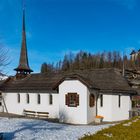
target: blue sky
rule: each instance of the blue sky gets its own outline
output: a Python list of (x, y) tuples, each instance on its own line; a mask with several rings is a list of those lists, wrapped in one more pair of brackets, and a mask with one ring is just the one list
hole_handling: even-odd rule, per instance
[[(93, 53), (105, 51), (111, 51), (115, 50), (128, 53), (133, 49), (139, 49), (140, 43), (140, 0), (26, 0), (26, 20), (27, 42), (28, 51), (30, 67), (36, 72), (40, 72), (40, 67), (43, 62), (55, 62), (63, 58), (64, 54), (70, 52), (76, 53), (81, 50), (87, 51)], [(21, 44), (22, 17), (22, 0), (0, 0), (0, 43), (9, 50), (9, 52), (11, 63), (4, 71), (8, 74), (14, 74), (13, 68), (17, 67), (18, 63)]]

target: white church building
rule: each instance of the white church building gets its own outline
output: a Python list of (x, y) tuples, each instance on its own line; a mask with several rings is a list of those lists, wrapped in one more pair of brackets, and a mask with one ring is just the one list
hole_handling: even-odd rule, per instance
[[(70, 72), (55, 73), (51, 74), (33, 73), (29, 66), (28, 59), (26, 42), (25, 21), (25, 15), (23, 9), (23, 20), (22, 41), (20, 57), (18, 68), (14, 69), (17, 72), (15, 76), (12, 76), (0, 82), (0, 93), (4, 100), (0, 100), (0, 106), (4, 106), (4, 111), (20, 115), (24, 115), (24, 110), (28, 110), (38, 112), (48, 112), (49, 118), (57, 118), (62, 122), (76, 124), (88, 124), (94, 121), (97, 116), (103, 116), (103, 121), (107, 121), (109, 122), (113, 121), (117, 121), (129, 119), (129, 112), (131, 109), (131, 97), (137, 93), (130, 88), (125, 78), (123, 77), (118, 69), (104, 69), (86, 70), (82, 70)], [(6, 106), (5, 108), (4, 103)]]

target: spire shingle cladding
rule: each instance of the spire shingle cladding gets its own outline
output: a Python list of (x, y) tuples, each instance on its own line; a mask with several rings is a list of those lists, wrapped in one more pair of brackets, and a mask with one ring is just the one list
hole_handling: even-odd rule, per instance
[(16, 71), (22, 73), (29, 73), (34, 72), (32, 71), (34, 70), (30, 69), (28, 61), (27, 47), (26, 42), (26, 37), (25, 22), (25, 7), (23, 10), (23, 20), (22, 35), (22, 42), (21, 47), (20, 58), (18, 67), (14, 69)]

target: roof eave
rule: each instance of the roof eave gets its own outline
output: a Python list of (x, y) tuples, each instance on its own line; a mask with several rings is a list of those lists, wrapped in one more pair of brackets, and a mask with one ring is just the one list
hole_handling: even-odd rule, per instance
[(133, 95), (137, 95), (137, 92), (134, 90), (128, 90), (114, 89), (100, 89), (100, 92), (106, 94), (112, 94), (110, 93), (117, 94), (122, 94), (125, 95), (123, 94), (127, 95), (131, 95), (129, 94)]

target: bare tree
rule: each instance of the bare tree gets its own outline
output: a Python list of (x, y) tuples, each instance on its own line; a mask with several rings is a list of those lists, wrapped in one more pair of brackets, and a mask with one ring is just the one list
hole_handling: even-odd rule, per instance
[(4, 68), (10, 63), (9, 61), (9, 57), (7, 56), (8, 52), (8, 51), (1, 43), (0, 46), (0, 73), (3, 72)]

